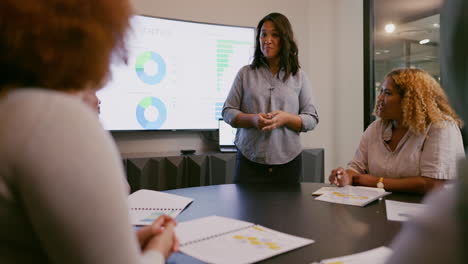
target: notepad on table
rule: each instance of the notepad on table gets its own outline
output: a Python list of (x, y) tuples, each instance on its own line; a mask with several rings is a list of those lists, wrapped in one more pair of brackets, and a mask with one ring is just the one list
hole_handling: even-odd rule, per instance
[(329, 202), (334, 203), (344, 204), (358, 206), (364, 206), (376, 200), (381, 197), (388, 195), (391, 192), (386, 192), (385, 190), (378, 188), (351, 186), (348, 186), (341, 187), (330, 187), (320, 196), (316, 198), (316, 200)]
[(329, 192), (339, 190), (337, 189), (341, 187), (322, 187), (320, 188), (311, 194), (312, 195), (317, 196), (322, 195)]
[(415, 216), (423, 212), (427, 207), (427, 205), (423, 204), (413, 203), (409, 203), (396, 201), (386, 200), (386, 209), (387, 219), (390, 221), (406, 221)]
[(157, 218), (161, 215), (168, 215), (174, 217), (174, 218), (181, 213), (183, 209), (193, 201), (193, 199), (187, 197), (156, 191), (142, 189), (144, 190), (139, 190), (133, 193), (128, 196), (128, 201), (131, 223), (134, 225), (149, 225)]
[(309, 239), (299, 237), (283, 233), (258, 225), (249, 222), (218, 216), (209, 216), (206, 217), (179, 223), (176, 228), (176, 233), (180, 243), (180, 251), (197, 259), (210, 263), (253, 263), (315, 242)]

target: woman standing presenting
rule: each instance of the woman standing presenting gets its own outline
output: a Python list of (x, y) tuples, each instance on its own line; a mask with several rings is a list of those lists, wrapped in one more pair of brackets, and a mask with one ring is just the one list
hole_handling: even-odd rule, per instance
[(243, 67), (238, 73), (224, 105), (222, 114), (225, 121), (234, 127), (239, 128), (236, 137), (235, 142), (238, 149), (236, 171), (234, 182), (239, 183), (295, 183), (300, 181), (302, 164), (301, 159), (302, 148), (299, 134), (313, 129), (319, 121), (316, 109), (312, 102), (312, 93), (308, 79), (300, 68), (298, 57), (298, 49), (295, 42), (291, 25), (287, 18), (279, 13), (270, 13), (258, 23), (254, 59), (252, 64)]

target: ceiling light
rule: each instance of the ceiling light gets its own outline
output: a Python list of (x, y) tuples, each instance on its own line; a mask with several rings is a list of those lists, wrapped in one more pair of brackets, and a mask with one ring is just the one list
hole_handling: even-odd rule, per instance
[(380, 52), (375, 52), (376, 55), (380, 55), (382, 53)]
[(384, 53), (389, 53), (391, 51), (389, 50), (383, 50)]
[(429, 43), (430, 41), (430, 39), (422, 39), (424, 40), (420, 40), (419, 43), (419, 44), (423, 45)]
[(385, 25), (385, 30), (387, 33), (391, 33), (394, 32), (395, 28), (395, 25), (392, 23)]
[(440, 28), (440, 24), (436, 23), (434, 23), (433, 26), (435, 28)]

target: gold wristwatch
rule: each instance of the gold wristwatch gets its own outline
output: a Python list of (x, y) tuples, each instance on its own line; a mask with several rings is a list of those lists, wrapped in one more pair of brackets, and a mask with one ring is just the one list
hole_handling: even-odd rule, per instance
[(384, 185), (383, 180), (385, 179), (382, 177), (380, 177), (377, 184), (377, 188), (384, 189)]

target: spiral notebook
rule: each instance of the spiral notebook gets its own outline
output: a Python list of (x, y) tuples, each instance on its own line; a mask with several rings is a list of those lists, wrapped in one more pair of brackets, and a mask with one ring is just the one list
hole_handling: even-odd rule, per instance
[(178, 215), (194, 200), (187, 197), (157, 191), (141, 189), (133, 193), (128, 196), (128, 201), (131, 223), (134, 225), (149, 225), (157, 218), (161, 215), (169, 215), (175, 218)]
[(308, 245), (315, 241), (283, 233), (258, 225), (249, 222), (218, 216), (211, 216), (179, 223), (176, 228), (176, 233), (180, 243), (180, 251), (185, 254), (189, 255), (202, 261), (210, 263), (251, 263), (266, 259), (289, 251), (294, 249)]

